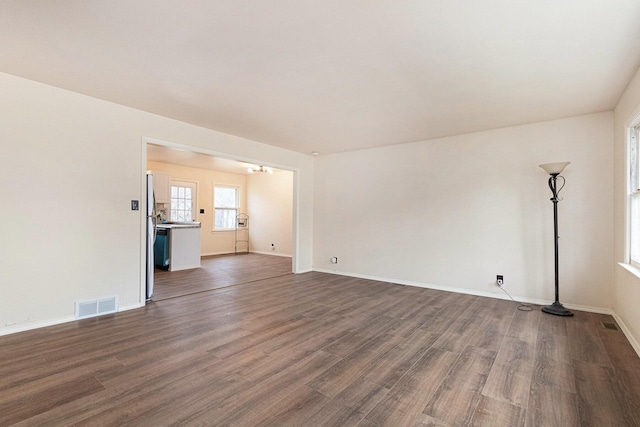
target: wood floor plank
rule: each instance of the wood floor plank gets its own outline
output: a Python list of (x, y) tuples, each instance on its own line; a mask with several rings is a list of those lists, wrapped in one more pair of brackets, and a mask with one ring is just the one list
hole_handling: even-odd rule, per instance
[(529, 394), (529, 390), (531, 382), (531, 377), (524, 374), (519, 374), (506, 370), (501, 369), (499, 364), (491, 373), (482, 392), (482, 395), (504, 402), (518, 406), (523, 408), (527, 408)]
[(516, 308), (509, 301), (497, 300), (492, 300), (482, 305), (483, 309), (478, 311), (479, 316), (482, 322), (478, 330), (473, 333), (470, 340), (468, 341), (468, 345), (497, 351), (500, 347), (513, 318)]
[(497, 355), (493, 366), (482, 391), (482, 395), (490, 398), (526, 409), (528, 401), (532, 374), (534, 370), (536, 341), (537, 343), (539, 313), (533, 312), (517, 311), (513, 317)]
[(78, 378), (58, 381), (48, 386), (38, 387), (36, 391), (31, 391), (26, 395), (22, 393), (11, 398), (3, 399), (0, 405), (0, 425), (11, 425), (17, 422), (43, 413), (51, 409), (82, 397), (96, 393), (105, 389), (94, 377), (88, 376)]
[(387, 393), (388, 389), (360, 378), (353, 383), (334, 398), (311, 417), (304, 425), (315, 426), (348, 426), (363, 425), (365, 415), (373, 409)]
[(305, 424), (299, 424), (302, 425), (308, 425), (316, 427), (335, 426), (353, 427), (361, 424), (364, 419), (364, 416), (360, 414), (357, 408), (345, 405), (333, 399), (321, 408), (311, 417), (307, 419)]
[[(514, 427), (521, 427), (525, 425), (525, 417), (526, 411), (522, 408), (492, 399), (482, 395), (468, 426)], [(540, 426), (551, 426), (556, 424), (537, 424)], [(560, 426), (565, 424), (557, 424)]]
[(425, 414), (420, 414), (416, 420), (412, 427), (455, 427), (450, 424), (438, 419), (437, 419)]
[[(224, 362), (205, 353), (197, 356), (180, 354), (170, 358), (143, 362), (135, 365), (123, 366), (102, 371), (97, 373), (96, 377), (105, 388), (104, 391), (57, 406), (45, 413), (28, 418), (24, 425), (68, 426), (95, 417), (104, 412), (125, 413), (127, 402), (138, 399), (142, 396), (153, 395), (154, 392), (201, 369), (205, 369), (213, 364)], [(222, 376), (227, 372), (222, 369), (216, 369)]]
[(282, 322), (272, 327), (266, 329), (237, 339), (222, 345), (210, 349), (209, 352), (214, 355), (221, 358), (225, 358), (233, 356), (249, 348), (256, 346), (287, 334), (296, 334), (296, 330), (301, 327), (312, 322), (310, 319), (299, 318), (288, 322)]
[(343, 358), (326, 371), (309, 383), (309, 386), (329, 397), (334, 397), (340, 393), (355, 381), (369, 373), (376, 365), (381, 360), (385, 358), (386, 354), (403, 341), (402, 337), (389, 334), (385, 334), (376, 337), (368, 341), (351, 354)]
[(232, 394), (222, 401), (217, 407), (198, 414), (187, 422), (209, 422), (213, 420), (221, 424), (238, 425), (256, 425), (271, 414), (272, 408), (282, 399), (290, 398), (301, 387), (333, 365), (340, 359), (336, 356), (319, 350), (286, 369), (251, 387), (239, 393)]
[(633, 396), (640, 396), (640, 370), (626, 370), (620, 371), (616, 374), (616, 383), (617, 387), (613, 390), (616, 396), (618, 404), (622, 409), (622, 413), (628, 424), (631, 425), (640, 426), (640, 399), (633, 398)]
[(574, 315), (577, 321), (567, 323), (568, 333), (567, 339), (569, 343), (572, 358), (579, 361), (604, 364), (609, 364), (610, 360), (603, 343), (598, 333), (599, 326), (588, 313), (582, 312), (578, 312)]
[(542, 320), (542, 312), (537, 310), (526, 311), (514, 310), (512, 320), (509, 325), (509, 329), (507, 330), (506, 337), (528, 342), (535, 343), (538, 334), (539, 324), (540, 320), (547, 322), (551, 316), (545, 314), (545, 318)]
[[(596, 426), (609, 427), (631, 425), (627, 422), (624, 410), (617, 398), (620, 394), (614, 371), (610, 366), (575, 360), (574, 365), (576, 382), (578, 410), (581, 426)], [(588, 352), (589, 355), (596, 354)]]
[(352, 383), (344, 390), (334, 397), (333, 401), (339, 403), (352, 409), (357, 413), (359, 417), (363, 418), (387, 395), (389, 388), (379, 385), (361, 377)]
[[(269, 425), (446, 426), (472, 425), (497, 426), (640, 426), (640, 360), (621, 330), (605, 329), (601, 322), (616, 323), (610, 316), (576, 311), (574, 317), (562, 318), (535, 311), (522, 313), (512, 302), (316, 272), (263, 277), (276, 271), (267, 267), (263, 272), (253, 256), (234, 256), (221, 271), (173, 275), (185, 295), (152, 302), (140, 309), (0, 337), (0, 425), (34, 426), (105, 425)], [(219, 285), (220, 274), (231, 285), (205, 292), (203, 287)], [(262, 279), (241, 283), (237, 281), (262, 275)]]
[(380, 403), (366, 416), (367, 420), (379, 425), (412, 425), (418, 418), (429, 401), (449, 372), (459, 354), (436, 348), (431, 347), (425, 353), (394, 386)]
[[(209, 374), (204, 370), (188, 376), (144, 396), (136, 399), (127, 401), (116, 414), (111, 411), (100, 414), (81, 423), (76, 423), (77, 426), (91, 426), (97, 423), (104, 423), (110, 425), (137, 427), (143, 425), (155, 426), (168, 425), (181, 425), (188, 424), (191, 417), (213, 407), (226, 398), (229, 394), (238, 393), (249, 388), (250, 384), (232, 374), (222, 374), (215, 372)], [(122, 413), (129, 415), (126, 419), (122, 419)], [(176, 407), (180, 407), (180, 411), (175, 411)], [(209, 422), (215, 422), (212, 418)]]
[(386, 316), (381, 316), (375, 319), (367, 318), (358, 321), (362, 326), (356, 328), (353, 332), (323, 348), (324, 351), (342, 357), (346, 356), (373, 338), (384, 333), (400, 321)]
[(329, 403), (330, 399), (324, 395), (306, 386), (302, 386), (293, 393), (284, 398), (271, 407), (268, 416), (258, 422), (262, 425), (276, 427), (284, 427), (288, 426), (295, 427), (305, 425), (308, 420)]
[(384, 357), (378, 359), (368, 372), (362, 377), (373, 383), (379, 384), (389, 389), (393, 387), (426, 352), (433, 344), (437, 339), (439, 335), (421, 330), (416, 330), (413, 334), (407, 337), (388, 352), (384, 354)]
[[(446, 315), (451, 319), (450, 326), (444, 330), (440, 337), (434, 344), (435, 347), (444, 349), (454, 352), (462, 352), (472, 338), (477, 337), (482, 334), (486, 316), (491, 313), (490, 307), (485, 300), (476, 299), (468, 303), (458, 303), (460, 307), (459, 311), (454, 310), (448, 311)], [(492, 304), (491, 299), (488, 304)], [(456, 313), (454, 317), (452, 313)]]
[(423, 413), (452, 425), (465, 425), (469, 423), (482, 397), (481, 393), (496, 357), (496, 352), (471, 346), (467, 346), (457, 359), (442, 383), (424, 408)]
[(577, 401), (577, 397), (574, 393), (568, 392), (552, 385), (547, 385), (535, 383), (531, 385), (529, 401), (526, 416), (526, 427), (552, 426), (575, 427), (581, 426)]

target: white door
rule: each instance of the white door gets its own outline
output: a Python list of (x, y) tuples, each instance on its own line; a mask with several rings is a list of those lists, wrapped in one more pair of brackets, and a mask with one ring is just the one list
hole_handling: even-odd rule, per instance
[(182, 222), (196, 221), (197, 191), (197, 186), (196, 182), (178, 181), (171, 180), (171, 189), (170, 212), (169, 217), (171, 221)]

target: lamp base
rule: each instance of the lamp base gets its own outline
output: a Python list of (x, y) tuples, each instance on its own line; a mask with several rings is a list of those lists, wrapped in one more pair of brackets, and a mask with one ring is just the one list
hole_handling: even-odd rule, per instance
[(575, 314), (563, 306), (560, 302), (556, 301), (552, 305), (544, 306), (541, 310), (546, 313), (561, 316), (572, 316)]

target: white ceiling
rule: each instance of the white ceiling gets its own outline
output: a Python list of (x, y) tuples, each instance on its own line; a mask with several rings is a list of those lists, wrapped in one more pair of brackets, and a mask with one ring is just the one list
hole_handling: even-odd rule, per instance
[[(256, 164), (241, 162), (235, 160), (227, 159), (189, 150), (177, 149), (165, 146), (152, 144), (147, 144), (147, 160), (180, 165), (190, 167), (239, 174), (248, 174), (248, 168), (254, 168), (261, 165)], [(271, 167), (274, 172), (280, 170), (275, 168)]]
[(640, 64), (640, 0), (402, 0), (19, 0), (1, 0), (0, 5), (0, 71), (24, 77), (176, 119), (304, 153), (329, 153), (412, 141), (602, 111), (611, 110)]

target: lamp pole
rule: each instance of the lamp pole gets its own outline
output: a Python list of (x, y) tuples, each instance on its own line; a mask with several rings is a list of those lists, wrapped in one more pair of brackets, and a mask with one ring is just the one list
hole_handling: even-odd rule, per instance
[[(559, 242), (558, 227), (558, 208), (557, 206), (559, 201), (558, 196), (559, 191), (557, 187), (557, 181), (560, 177), (563, 181), (560, 191), (564, 186), (565, 178), (559, 175), (569, 162), (564, 162), (567, 164), (553, 164), (541, 165), (551, 176), (549, 177), (548, 184), (552, 192), (552, 198), (550, 199), (553, 203), (554, 219), (554, 244), (555, 266), (555, 300), (553, 304), (542, 307), (542, 311), (546, 313), (561, 316), (573, 316), (573, 313), (562, 305), (559, 300), (559, 259), (558, 255), (559, 251), (558, 240)], [(549, 165), (556, 165), (556, 168), (550, 168)]]

